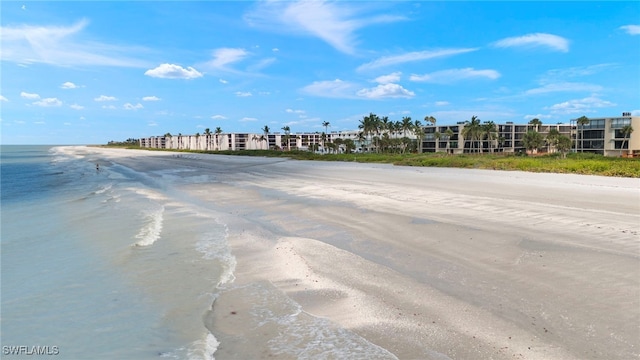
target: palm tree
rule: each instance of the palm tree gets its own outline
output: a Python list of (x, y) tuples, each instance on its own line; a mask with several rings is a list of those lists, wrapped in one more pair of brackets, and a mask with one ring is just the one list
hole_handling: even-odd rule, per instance
[(263, 141), (267, 143), (268, 146), (268, 139), (265, 135), (261, 135), (258, 140), (258, 142), (259, 140), (261, 144)]
[(344, 139), (337, 137), (333, 142), (336, 146), (338, 151), (339, 149), (340, 151), (340, 145), (343, 145), (344, 143)]
[(538, 118), (534, 118), (528, 122), (529, 125), (533, 125), (535, 127), (535, 131), (539, 131), (539, 126), (543, 124), (542, 123)]
[(362, 120), (360, 120), (360, 124), (358, 126), (365, 138), (369, 137), (370, 141), (369, 140), (370, 145), (372, 141), (372, 135), (378, 132), (378, 124), (379, 120), (378, 116), (371, 112), (368, 116), (364, 116)]
[(258, 141), (259, 141), (259, 137), (255, 134), (253, 134), (253, 136), (251, 138), (252, 143), (254, 143)]
[(472, 152), (474, 145), (475, 140), (477, 144), (481, 131), (480, 119), (476, 116), (472, 116), (471, 121), (466, 121), (462, 130), (463, 139), (467, 140), (467, 139), (471, 141), (471, 145), (470, 152)]
[(564, 135), (561, 135), (557, 137), (556, 142), (556, 149), (562, 153), (562, 157), (566, 159), (566, 154), (571, 148), (572, 142), (570, 138)]
[(492, 153), (493, 151), (493, 144), (497, 137), (497, 132), (495, 124), (493, 121), (485, 121), (482, 126), (481, 129), (483, 135), (488, 141), (489, 148), (489, 152)]
[(217, 150), (220, 150), (219, 139), (219, 135), (223, 132), (221, 128), (217, 126), (214, 132), (215, 133), (216, 147)]
[(411, 117), (403, 117), (401, 123), (401, 128), (403, 132), (403, 135), (406, 136), (406, 133), (413, 128), (413, 125)]
[(435, 126), (435, 125), (437, 121), (435, 117), (431, 116), (425, 116), (424, 121), (425, 119), (425, 122), (431, 123), (431, 125)]
[(413, 131), (414, 135), (416, 138), (416, 152), (421, 153), (422, 151), (422, 140), (424, 136), (424, 132), (423, 127), (421, 121), (416, 119), (411, 129), (409, 130)]
[(344, 139), (345, 152), (348, 154), (350, 154), (355, 148), (356, 147), (354, 141), (351, 139)]
[(439, 140), (441, 139), (442, 135), (440, 132), (436, 131), (435, 133), (434, 131), (434, 137), (436, 141), (435, 140), (436, 145), (435, 150), (437, 153), (439, 145)]
[(529, 130), (523, 137), (522, 141), (525, 148), (533, 153), (543, 146), (544, 142), (543, 136), (538, 132), (533, 130)]
[(546, 137), (547, 147), (548, 145), (548, 150), (546, 150), (550, 153), (551, 152), (551, 148), (555, 148), (558, 138), (561, 134), (557, 129), (553, 128), (551, 129), (550, 129)]
[(212, 133), (211, 132), (209, 128), (206, 128), (205, 131), (204, 130), (206, 144), (205, 149), (207, 152), (209, 149), (210, 141), (210, 137)]
[(290, 128), (288, 125), (281, 128), (285, 133), (284, 140), (287, 146), (287, 150), (290, 151), (290, 136), (291, 138), (290, 132)]
[[(628, 142), (628, 140), (631, 134), (634, 130), (632, 126), (629, 124), (630, 125), (626, 125), (620, 129), (620, 132), (624, 135), (624, 139), (622, 144), (621, 145), (621, 154), (622, 156), (622, 151), (624, 148), (625, 142)], [(630, 153), (630, 152), (631, 151), (627, 152)]]
[(449, 128), (447, 128), (446, 132), (445, 130), (445, 134), (447, 141), (447, 154), (449, 154), (451, 138), (454, 134), (453, 130), (452, 130)]
[[(584, 133), (584, 125), (585, 125), (589, 124), (590, 120), (585, 116), (581, 116), (580, 118), (576, 119), (576, 123), (581, 129), (581, 133), (580, 137), (581, 143), (581, 148), (582, 152), (584, 151), (584, 147), (583, 149), (584, 143), (583, 137)], [(577, 145), (578, 147), (577, 139), (576, 137), (576, 152), (577, 150)]]
[(269, 136), (270, 129), (266, 124), (262, 129), (262, 130), (264, 134), (264, 139), (267, 143), (267, 149), (269, 148), (268, 143), (268, 134)]

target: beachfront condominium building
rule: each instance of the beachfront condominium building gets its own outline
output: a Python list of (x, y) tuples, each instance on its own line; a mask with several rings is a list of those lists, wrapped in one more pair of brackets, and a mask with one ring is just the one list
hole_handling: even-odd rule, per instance
[[(446, 152), (455, 154), (483, 152), (487, 153), (514, 153), (525, 152), (523, 138), (528, 131), (535, 131), (545, 136), (554, 130), (572, 140), (572, 151), (596, 153), (608, 156), (640, 156), (640, 130), (634, 133), (627, 130), (631, 129), (640, 129), (640, 116), (633, 116), (629, 113), (623, 113), (622, 116), (612, 117), (571, 119), (569, 124), (516, 124), (509, 122), (493, 125), (493, 131), (484, 134), (475, 139), (463, 136), (465, 126), (469, 126), (469, 122), (459, 122), (454, 125), (437, 125), (433, 124), (424, 126), (420, 143), (416, 150), (420, 152)], [(326, 134), (318, 132), (274, 133), (232, 133), (184, 135), (173, 136), (167, 135), (140, 139), (140, 146), (146, 148), (197, 150), (207, 151), (228, 150), (290, 149), (311, 150), (318, 152), (344, 152), (346, 147), (342, 145), (333, 146), (333, 144), (343, 144), (348, 138), (354, 145), (353, 152), (361, 152), (376, 151), (374, 136), (363, 137), (359, 131), (332, 131)], [(416, 136), (410, 132), (395, 132), (389, 136), (396, 138), (408, 137), (415, 142)], [(538, 151), (543, 153), (555, 151), (552, 146), (543, 146)]]

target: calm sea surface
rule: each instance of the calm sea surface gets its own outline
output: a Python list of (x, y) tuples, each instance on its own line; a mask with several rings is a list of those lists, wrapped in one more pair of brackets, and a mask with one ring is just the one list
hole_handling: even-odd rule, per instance
[(3, 358), (34, 358), (14, 347), (25, 346), (31, 351), (35, 345), (57, 354), (60, 359), (105, 359), (210, 358), (219, 343), (204, 327), (202, 316), (211, 306), (218, 285), (232, 277), (234, 262), (226, 244), (226, 226), (217, 221), (214, 215), (178, 199), (165, 197), (159, 185), (149, 176), (115, 164), (105, 163), (96, 171), (96, 160), (91, 153), (60, 147), (35, 146), (1, 146), (1, 337)]

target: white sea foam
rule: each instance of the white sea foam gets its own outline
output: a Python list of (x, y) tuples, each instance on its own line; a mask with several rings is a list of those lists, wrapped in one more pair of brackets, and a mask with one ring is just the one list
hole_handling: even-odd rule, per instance
[(136, 236), (136, 239), (140, 239), (134, 244), (137, 246), (147, 246), (151, 245), (156, 242), (159, 238), (161, 233), (163, 224), (163, 220), (164, 206), (161, 206), (160, 208), (154, 211), (149, 212), (145, 217), (146, 223), (140, 230)]
[(223, 268), (217, 286), (232, 282), (235, 280), (234, 272), (237, 264), (235, 256), (233, 256), (227, 242), (228, 230), (225, 225), (224, 232), (206, 232), (200, 235), (199, 239), (196, 243), (196, 250), (202, 253), (204, 259), (215, 259), (219, 260)]
[(210, 333), (207, 333), (203, 340), (199, 340), (192, 343), (188, 352), (188, 359), (193, 360), (215, 360), (214, 354), (220, 344), (218, 340)]

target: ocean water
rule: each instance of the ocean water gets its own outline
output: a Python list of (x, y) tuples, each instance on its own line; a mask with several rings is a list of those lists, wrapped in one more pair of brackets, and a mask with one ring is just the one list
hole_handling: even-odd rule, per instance
[(35, 146), (2, 146), (1, 151), (1, 327), (2, 357), (29, 358), (35, 347), (65, 359), (156, 359), (160, 358), (191, 359), (212, 359), (219, 342), (205, 327), (202, 317), (211, 307), (220, 285), (233, 280), (234, 259), (227, 245), (227, 229), (213, 213), (178, 198), (168, 198), (161, 185), (145, 174), (101, 160), (100, 171), (96, 170), (96, 158), (91, 152), (61, 147)]

